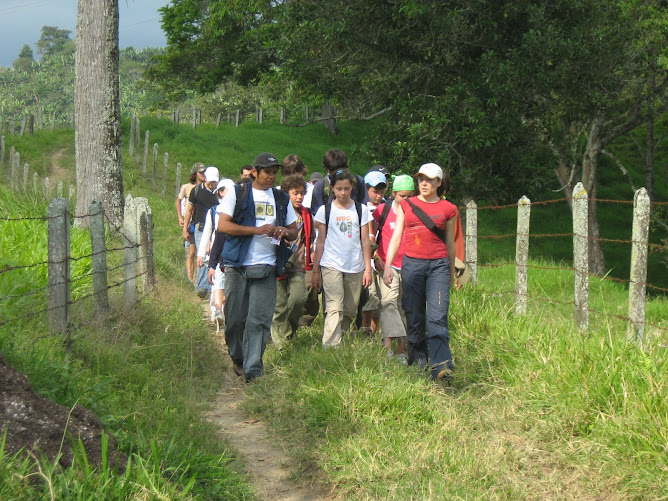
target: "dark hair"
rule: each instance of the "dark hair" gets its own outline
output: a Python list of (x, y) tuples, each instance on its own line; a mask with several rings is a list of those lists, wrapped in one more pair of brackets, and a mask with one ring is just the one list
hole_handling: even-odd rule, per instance
[(283, 176), (288, 176), (292, 174), (305, 174), (306, 168), (301, 158), (296, 154), (286, 156), (282, 163), (281, 172)]
[(197, 182), (197, 171), (195, 170), (191, 172), (189, 180), (190, 184), (196, 184)]
[(351, 185), (354, 185), (354, 178), (352, 174), (348, 171), (343, 169), (339, 169), (334, 172), (331, 178), (331, 186), (334, 187), (337, 181), (346, 180), (350, 181)]
[(306, 181), (304, 177), (300, 174), (292, 174), (282, 179), (280, 188), (287, 193), (291, 190), (294, 189), (302, 188), (306, 191)]
[[(443, 177), (440, 185), (437, 189), (437, 194), (440, 198), (450, 190), (451, 182), (449, 172), (443, 170)], [(419, 193), (419, 183), (418, 178), (420, 174), (419, 173), (414, 176), (415, 186), (415, 194), (418, 195)]]
[(325, 153), (322, 164), (325, 169), (329, 172), (334, 171), (340, 169), (348, 169), (347, 155), (340, 149), (330, 149)]
[(240, 170), (240, 174), (243, 174), (243, 171), (246, 170), (252, 170), (253, 167), (250, 165), (243, 165)]
[(240, 185), (243, 184), (247, 182), (252, 182), (254, 178), (250, 177), (241, 177), (236, 183)]
[(366, 186), (367, 190), (372, 187), (376, 189), (387, 189), (387, 184), (385, 183), (379, 183), (375, 186), (371, 186), (371, 185), (367, 183)]

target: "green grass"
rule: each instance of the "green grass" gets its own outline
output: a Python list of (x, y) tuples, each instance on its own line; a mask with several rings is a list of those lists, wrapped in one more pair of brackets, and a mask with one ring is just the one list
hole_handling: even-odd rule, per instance
[[(493, 294), (513, 287), (504, 268), (482, 270), (480, 287), (468, 287), (453, 294), (451, 314), (452, 344), (457, 366), (453, 388), (429, 382), (425, 376), (388, 358), (377, 341), (349, 340), (339, 350), (323, 350), (320, 345), (321, 326), (300, 331), (298, 340), (279, 353), (271, 348), (267, 357), (267, 376), (251, 387), (246, 405), (248, 412), (271, 423), (305, 467), (317, 463), (345, 499), (563, 499), (659, 499), (668, 489), (666, 446), (668, 435), (668, 370), (666, 300), (653, 302), (648, 316), (665, 330), (652, 332), (645, 353), (625, 340), (625, 325), (610, 317), (592, 319), (592, 331), (583, 335), (573, 327), (572, 306), (565, 305), (571, 293), (560, 285), (573, 281), (568, 271), (537, 270), (530, 286), (531, 302), (527, 317), (516, 317), (511, 296)], [(610, 311), (626, 301), (626, 293), (618, 285), (603, 281), (593, 284)]]
[[(453, 388), (432, 384), (424, 376), (388, 358), (377, 342), (348, 340), (339, 350), (321, 350), (322, 323), (301, 331), (297, 340), (279, 353), (270, 345), (266, 356), (267, 376), (249, 387), (245, 409), (269, 422), (299, 468), (301, 481), (312, 476), (337, 486), (336, 494), (345, 499), (562, 499), (663, 499), (668, 491), (666, 449), (668, 441), (666, 299), (654, 298), (647, 305), (647, 344), (644, 352), (625, 340), (626, 289), (606, 279), (590, 278), (590, 308), (590, 331), (585, 335), (573, 328), (572, 272), (561, 269), (570, 267), (572, 237), (532, 237), (528, 315), (516, 317), (513, 304), (514, 266), (480, 267), (478, 284), (453, 294), (450, 325), (457, 369)], [(201, 309), (184, 277), (182, 244), (174, 206), (175, 162), (184, 164), (184, 177), (195, 160), (218, 166), (223, 174), (236, 178), (239, 169), (261, 151), (301, 155), (312, 171), (318, 170), (325, 149), (338, 146), (351, 155), (354, 169), (362, 173), (363, 139), (370, 125), (341, 123), (339, 136), (333, 138), (319, 125), (295, 128), (273, 124), (190, 128), (154, 118), (142, 118), (142, 130), (151, 129), (150, 143), (159, 143), (157, 191), (123, 146), (125, 193), (148, 198), (153, 213), (158, 291), (128, 314), (118, 290), (112, 294), (113, 315), (90, 319), (91, 304), (85, 299), (75, 303), (72, 351), (66, 353), (61, 340), (46, 336), (46, 321), (39, 314), (0, 326), (0, 349), (11, 364), (26, 374), (40, 392), (67, 406), (77, 402), (96, 412), (133, 462), (125, 476), (112, 476), (106, 470), (92, 471), (83, 458), (66, 473), (41, 460), (42, 475), (35, 474), (34, 462), (0, 453), (0, 499), (46, 498), (50, 485), (60, 498), (103, 499), (152, 498), (187, 499), (251, 499), (252, 489), (236, 468), (233, 454), (203, 417), (216, 392), (225, 356), (201, 316)], [(11, 267), (46, 261), (44, 221), (1, 221), (0, 250)], [(21, 296), (45, 284), (45, 266), (0, 274), (0, 296), (16, 295), (8, 308), (0, 307), (0, 321), (46, 305), (45, 295)], [(73, 132), (65, 130), (22, 139), (8, 138), (32, 167), (46, 169), (48, 158), (63, 150), (62, 165), (73, 171)], [(570, 233), (572, 228), (566, 203), (533, 207), (532, 233)], [(44, 217), (46, 204), (40, 195), (28, 192), (18, 197), (0, 189), (0, 210), (8, 217)], [(478, 211), (480, 235), (515, 234), (515, 208)], [(600, 209), (604, 237), (630, 240), (630, 225), (619, 224), (630, 214), (630, 206), (609, 203)], [(515, 237), (479, 239), (481, 263), (513, 263)], [(601, 198), (632, 199), (611, 171), (602, 177), (614, 188), (601, 188)], [(85, 231), (73, 231), (73, 254), (82, 256), (91, 252)], [(606, 256), (614, 277), (628, 258), (612, 245)], [(160, 197), (163, 152), (171, 153), (166, 198)], [(85, 258), (74, 272), (82, 286), (72, 296), (81, 298), (88, 288)], [(659, 285), (666, 275), (665, 265), (651, 264), (649, 282)], [(533, 198), (546, 201), (561, 196), (549, 193)], [(119, 262), (120, 255), (111, 255), (110, 263)]]

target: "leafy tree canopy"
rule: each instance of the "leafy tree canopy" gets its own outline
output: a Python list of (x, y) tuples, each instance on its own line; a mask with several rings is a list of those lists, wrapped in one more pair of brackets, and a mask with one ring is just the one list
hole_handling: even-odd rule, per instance
[(41, 55), (49, 55), (74, 52), (74, 43), (70, 38), (71, 30), (63, 30), (53, 26), (43, 26), (41, 30), (41, 37), (37, 42), (37, 52)]

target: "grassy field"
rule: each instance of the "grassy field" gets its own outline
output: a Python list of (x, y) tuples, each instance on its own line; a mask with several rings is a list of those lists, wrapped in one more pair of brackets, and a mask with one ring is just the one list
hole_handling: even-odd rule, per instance
[[(667, 499), (668, 485), (668, 352), (668, 303), (656, 297), (647, 304), (647, 321), (661, 328), (648, 328), (645, 351), (626, 341), (625, 323), (614, 315), (626, 315), (627, 291), (613, 281), (591, 278), (591, 309), (591, 330), (583, 335), (572, 323), (572, 272), (558, 269), (569, 258), (571, 237), (562, 241), (532, 238), (528, 315), (516, 317), (513, 302), (514, 266), (480, 268), (479, 284), (453, 293), (451, 314), (452, 344), (458, 370), (452, 387), (439, 386), (385, 355), (378, 342), (349, 338), (339, 350), (321, 350), (322, 323), (301, 331), (296, 341), (279, 353), (270, 345), (266, 354), (267, 376), (249, 387), (245, 407), (250, 414), (268, 421), (301, 470), (301, 479), (320, 469), (342, 499)], [(238, 472), (233, 453), (219, 440), (203, 416), (218, 387), (224, 357), (183, 274), (183, 252), (175, 213), (172, 180), (164, 200), (131, 158), (124, 158), (126, 193), (148, 197), (153, 213), (158, 286), (156, 294), (130, 313), (123, 310), (121, 297), (112, 294), (113, 317), (91, 320), (85, 301), (76, 306), (73, 350), (67, 354), (59, 340), (45, 336), (46, 322), (38, 315), (0, 326), (0, 348), (10, 363), (27, 375), (38, 390), (66, 406), (78, 402), (97, 413), (135, 463), (124, 478), (111, 480), (109, 473), (87, 471), (84, 464), (64, 474), (43, 463), (58, 498), (101, 499), (253, 499), (252, 488)], [(170, 163), (181, 162), (185, 170), (196, 161), (214, 164), (231, 177), (259, 151), (273, 151), (279, 158), (297, 151), (315, 171), (326, 148), (340, 147), (349, 152), (362, 151), (366, 124), (341, 124), (341, 134), (334, 139), (321, 127), (292, 128), (248, 123), (241, 127), (178, 127), (147, 117), (141, 120), (159, 146), (158, 172), (162, 173), (162, 153), (169, 151)], [(45, 223), (38, 221), (3, 222), (0, 247), (10, 266), (46, 261)], [(73, 167), (72, 131), (55, 131), (14, 143), (25, 161), (42, 173), (57, 152), (66, 169)], [(33, 466), (0, 453), (0, 499), (47, 498), (47, 484), (23, 481)], [(572, 231), (564, 203), (535, 207), (532, 232), (567, 233)], [(46, 201), (35, 195), (17, 199), (5, 189), (0, 190), (2, 213), (10, 217), (44, 216)], [(0, 274), (0, 297), (19, 295), (44, 285), (45, 270), (35, 266), (11, 282)], [(515, 233), (513, 209), (479, 211), (483, 236)], [(480, 255), (486, 262), (514, 261), (514, 238), (480, 240)], [(45, 301), (43, 294), (13, 299), (0, 315), (39, 309)], [(84, 255), (90, 252), (84, 232), (73, 232), (73, 254)], [(627, 226), (612, 225), (607, 235), (628, 239)], [(353, 168), (362, 173), (365, 167), (353, 152)], [(605, 198), (630, 198), (620, 188)], [(82, 291), (85, 287), (85, 260), (81, 260)], [(619, 220), (621, 216), (602, 214), (602, 219)], [(616, 258), (611, 248), (607, 262)]]

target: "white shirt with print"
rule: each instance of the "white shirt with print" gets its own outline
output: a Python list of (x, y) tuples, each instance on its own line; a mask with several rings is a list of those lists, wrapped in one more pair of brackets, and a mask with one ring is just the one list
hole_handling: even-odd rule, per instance
[[(249, 248), (242, 265), (247, 266), (262, 264), (276, 265), (276, 245), (272, 243), (272, 237), (265, 235), (253, 235), (251, 241)], [(262, 190), (252, 188), (253, 192), (252, 194), (255, 206), (256, 228), (268, 224), (276, 225), (276, 203), (274, 198), (272, 189)], [(236, 190), (230, 190), (226, 194), (221, 203), (221, 207), (220, 212), (233, 217), (236, 200)], [(291, 203), (288, 200), (287, 207), (286, 227), (296, 221), (296, 215)]]
[[(332, 202), (328, 230), (326, 235), (323, 253), (320, 262), (320, 266), (334, 269), (346, 273), (357, 273), (364, 271), (365, 267), (360, 237), (360, 227), (369, 222), (369, 211), (365, 204), (362, 205), (361, 220), (360, 224), (355, 204), (348, 209), (340, 209)], [(315, 221), (325, 224), (325, 204), (318, 209), (315, 217)]]

